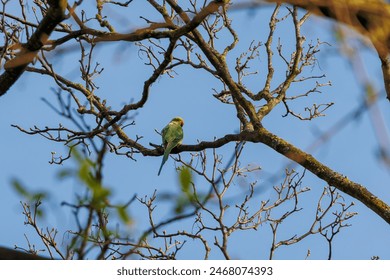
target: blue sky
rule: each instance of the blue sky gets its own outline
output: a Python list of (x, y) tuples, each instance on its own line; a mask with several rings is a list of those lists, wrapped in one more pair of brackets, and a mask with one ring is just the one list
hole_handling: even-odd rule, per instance
[[(27, 136), (10, 125), (17, 124), (25, 128), (35, 126), (54, 126), (65, 122), (46, 106), (40, 98), (55, 99), (50, 88), (55, 86), (50, 80), (35, 74), (25, 73), (15, 86), (0, 101), (0, 128), (2, 132), (2, 144), (0, 148), (0, 186), (2, 193), (0, 197), (0, 213), (3, 223), (3, 232), (0, 236), (0, 245), (28, 247), (24, 235), (28, 236), (29, 241), (43, 248), (30, 228), (25, 226), (19, 197), (11, 188), (11, 180), (16, 177), (31, 190), (47, 190), (51, 198), (43, 205), (48, 214), (40, 223), (42, 227), (58, 227), (61, 233), (75, 225), (68, 208), (58, 207), (63, 200), (71, 201), (80, 188), (76, 180), (59, 180), (57, 173), (74, 164), (70, 159), (61, 166), (48, 164), (52, 152), (59, 154), (67, 152), (61, 144), (50, 142), (38, 136)], [(129, 129), (130, 136), (143, 135), (141, 142), (148, 147), (148, 142), (159, 143), (161, 138), (154, 130), (160, 130), (173, 116), (182, 116), (185, 120), (185, 144), (194, 144), (198, 140), (211, 140), (236, 131), (238, 127), (233, 108), (222, 104), (212, 97), (213, 88), (220, 89), (220, 85), (209, 75), (182, 67), (178, 69), (175, 78), (162, 77), (152, 86), (149, 100), (136, 117), (136, 126)], [(335, 102), (325, 117), (306, 122), (280, 116), (284, 113), (283, 105), (273, 111), (264, 121), (265, 128), (305, 150), (316, 138), (318, 131), (325, 131), (341, 118), (359, 105), (364, 96), (348, 61), (338, 52), (338, 44), (332, 35), (325, 31), (331, 24), (317, 18), (309, 21), (302, 30), (308, 41), (316, 42), (317, 38), (329, 42), (332, 46), (325, 46), (318, 56), (320, 69), (316, 68), (311, 72), (327, 74), (322, 82), (331, 81), (333, 86), (323, 88), (313, 102)], [(377, 158), (378, 145), (368, 111), (348, 125), (312, 154), (326, 165), (363, 185), (390, 204), (389, 171)], [(168, 161), (161, 176), (156, 177), (161, 158), (137, 156), (137, 161), (109, 154), (104, 167), (105, 175), (105, 185), (113, 189), (113, 202), (123, 202), (136, 193), (139, 197), (150, 196), (156, 188), (160, 192), (180, 192), (173, 160)], [(144, 67), (134, 44), (116, 43), (98, 46), (96, 58), (106, 70), (97, 80), (100, 96), (108, 99), (114, 107), (139, 97), (143, 82), (150, 74), (150, 68)], [(376, 255), (389, 260), (389, 226), (369, 209), (349, 197), (344, 195), (346, 203), (355, 201), (356, 205), (352, 210), (360, 214), (351, 220), (352, 227), (345, 229), (334, 239), (333, 258), (338, 259), (368, 259)], [(242, 157), (243, 164), (257, 164), (263, 169), (254, 175), (263, 189), (258, 196), (258, 200), (272, 198), (271, 185), (268, 180), (271, 176), (280, 172), (289, 161), (262, 144), (249, 144)], [(264, 42), (268, 31), (267, 21), (273, 8), (262, 8), (255, 12), (235, 11), (230, 14), (240, 38), (236, 54), (245, 50), (252, 40)], [(232, 257), (242, 259), (260, 259), (268, 257), (270, 236), (269, 227), (264, 225), (257, 230), (234, 234), (230, 243)], [(305, 212), (284, 225), (280, 235), (287, 237), (303, 230), (304, 226), (313, 216), (313, 205), (326, 183), (307, 172), (303, 185), (312, 188), (311, 192), (302, 196), (302, 202)], [(296, 245), (277, 250), (275, 259), (303, 259), (310, 248), (312, 259), (325, 259), (327, 254), (325, 241), (317, 236)], [(378, 106), (388, 128), (390, 105), (384, 98), (379, 61), (372, 52), (364, 50), (361, 54), (370, 80), (381, 94)], [(57, 62), (58, 70), (71, 77), (78, 67), (76, 54), (71, 53)], [(145, 208), (139, 204), (130, 210), (136, 224), (128, 232), (139, 231), (148, 226), (145, 222)], [(273, 41), (279, 36), (286, 49), (291, 48), (291, 25), (282, 23)], [(202, 258), (202, 253), (197, 250), (199, 244), (189, 241), (179, 258)], [(156, 219), (172, 212), (171, 206), (161, 202)], [(232, 153), (233, 144), (217, 150), (226, 157)], [(257, 62), (261, 70), (266, 61), (265, 52), (261, 48), (261, 54)], [(197, 177), (195, 181), (199, 190), (207, 190), (209, 186)], [(275, 64), (277, 78), (285, 72), (280, 63)], [(223, 257), (214, 246), (211, 258), (217, 259)], [(177, 226), (190, 229), (193, 221), (186, 221)], [(257, 87), (258, 80), (248, 79), (248, 86)], [(297, 86), (296, 91), (308, 89), (310, 83), (303, 87)], [(142, 23), (135, 20), (128, 21), (136, 26)], [(183, 157), (189, 160), (189, 153), (184, 153)], [(221, 44), (226, 43), (226, 39), (221, 37)], [(175, 231), (176, 224), (168, 230)], [(303, 168), (296, 167), (300, 173)]]

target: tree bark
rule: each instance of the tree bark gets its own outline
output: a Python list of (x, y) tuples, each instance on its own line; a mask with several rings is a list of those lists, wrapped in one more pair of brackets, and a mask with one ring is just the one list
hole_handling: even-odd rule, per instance
[(20, 50), (16, 57), (6, 62), (4, 66), (5, 72), (0, 77), (0, 96), (4, 95), (9, 89), (19, 78), (22, 75), (26, 68), (34, 59), (39, 50), (43, 47), (52, 32), (55, 28), (65, 17), (65, 11), (67, 7), (67, 0), (53, 0), (49, 1), (50, 7), (39, 25), (26, 44), (21, 44), (13, 47)]

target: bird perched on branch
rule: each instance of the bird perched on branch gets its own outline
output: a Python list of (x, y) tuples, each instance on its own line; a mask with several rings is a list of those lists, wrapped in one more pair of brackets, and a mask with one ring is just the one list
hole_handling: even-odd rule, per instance
[(174, 148), (182, 143), (183, 137), (184, 136), (182, 126), (183, 128), (184, 123), (183, 119), (179, 117), (176, 117), (171, 120), (169, 124), (164, 127), (161, 132), (162, 139), (162, 143), (164, 147), (164, 153), (162, 161), (160, 168), (158, 172), (158, 177), (160, 174), (163, 166), (167, 160), (169, 155), (173, 148)]

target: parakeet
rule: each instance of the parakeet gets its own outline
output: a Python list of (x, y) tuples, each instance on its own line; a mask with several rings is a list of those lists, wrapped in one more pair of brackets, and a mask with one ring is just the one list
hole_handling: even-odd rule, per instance
[(184, 136), (182, 127), (184, 123), (183, 119), (179, 117), (176, 117), (171, 120), (169, 124), (164, 127), (161, 132), (162, 139), (162, 143), (164, 147), (164, 153), (162, 161), (160, 168), (158, 172), (158, 177), (160, 174), (163, 166), (167, 160), (170, 153), (172, 149), (181, 144)]

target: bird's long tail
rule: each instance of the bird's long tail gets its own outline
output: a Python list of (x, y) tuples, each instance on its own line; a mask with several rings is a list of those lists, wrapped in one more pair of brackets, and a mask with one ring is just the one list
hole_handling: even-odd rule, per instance
[(169, 155), (169, 153), (165, 153), (164, 151), (164, 154), (161, 165), (160, 166), (158, 173), (158, 177), (160, 174), (163, 166), (167, 160)]
[(159, 170), (158, 175), (159, 176), (161, 172), (163, 166), (168, 159), (169, 155), (171, 151), (175, 146), (175, 144), (170, 142), (166, 147), (164, 151), (164, 153), (161, 165)]

